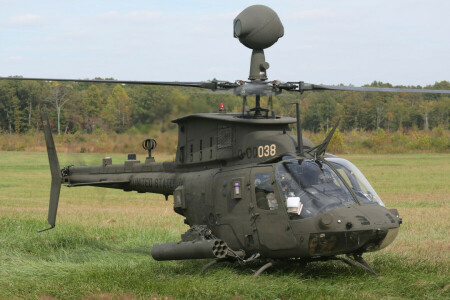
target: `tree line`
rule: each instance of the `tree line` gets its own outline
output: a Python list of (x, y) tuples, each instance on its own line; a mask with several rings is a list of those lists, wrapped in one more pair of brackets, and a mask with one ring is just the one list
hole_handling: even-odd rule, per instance
[[(132, 129), (142, 132), (157, 130), (162, 132), (175, 130), (177, 126), (169, 121), (182, 116), (198, 112), (217, 112), (220, 104), (224, 103), (228, 111), (242, 111), (242, 101), (240, 97), (231, 94), (217, 93), (198, 89), (161, 86), (127, 85), (108, 83), (93, 84), (88, 83), (0, 80), (0, 133), (15, 134), (23, 133), (41, 128), (40, 110), (45, 106), (48, 110), (51, 123), (58, 134), (80, 133), (91, 133), (97, 130), (112, 131), (119, 133)], [(428, 130), (439, 126), (449, 130), (450, 99), (449, 95), (431, 94), (355, 92), (345, 91), (320, 91), (301, 94), (289, 92), (284, 92), (273, 99), (273, 110), (280, 115), (295, 116), (295, 108), (291, 103), (300, 101), (302, 124), (303, 128), (315, 132), (327, 131), (340, 118), (340, 130), (372, 130), (381, 129), (392, 131), (414, 128)], [(450, 82), (442, 81), (424, 87), (432, 89), (450, 89)], [(380, 87), (395, 87), (390, 84), (375, 81), (365, 86)], [(263, 97), (263, 105), (269, 106), (267, 97)], [(423, 88), (420, 86), (408, 86), (408, 88)], [(249, 99), (248, 104), (254, 104)]]

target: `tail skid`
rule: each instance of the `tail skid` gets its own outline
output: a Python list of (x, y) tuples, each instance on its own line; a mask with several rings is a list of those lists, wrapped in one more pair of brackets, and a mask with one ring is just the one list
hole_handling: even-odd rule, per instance
[(62, 177), (56, 149), (53, 138), (46, 109), (42, 109), (42, 114), (43, 126), (46, 144), (49, 162), (51, 174), (51, 187), (49, 205), (48, 218), (48, 222), (51, 227), (37, 231), (41, 232), (49, 230), (55, 227), (55, 223), (59, 199)]

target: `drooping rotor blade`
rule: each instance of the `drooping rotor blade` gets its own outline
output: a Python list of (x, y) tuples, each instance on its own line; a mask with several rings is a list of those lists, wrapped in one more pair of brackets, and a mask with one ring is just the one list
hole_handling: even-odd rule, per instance
[(224, 89), (228, 89), (237, 86), (233, 83), (225, 81), (219, 81), (215, 80), (202, 82), (189, 82), (167, 81), (139, 81), (117, 80), (111, 80), (89, 79), (72, 79), (50, 78), (41, 78), (19, 77), (0, 77), (0, 80), (26, 80), (49, 81), (62, 81), (77, 82), (100, 83), (128, 84), (147, 85), (156, 85), (169, 86), (192, 87), (203, 88), (208, 89), (215, 90), (219, 88)]
[(348, 91), (371, 92), (395, 92), (418, 93), (450, 93), (450, 90), (421, 89), (407, 88), (402, 88), (364, 87), (340, 86), (324, 85), (312, 84), (301, 82), (288, 82), (286, 83), (280, 83), (277, 87), (283, 90), (298, 91), (302, 93), (305, 91), (316, 91), (327, 90)]

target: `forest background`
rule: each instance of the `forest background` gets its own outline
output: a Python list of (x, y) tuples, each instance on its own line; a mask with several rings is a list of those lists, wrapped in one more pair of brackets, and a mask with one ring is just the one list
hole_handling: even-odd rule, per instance
[[(216, 93), (199, 89), (158, 86), (128, 85), (109, 83), (93, 84), (87, 83), (32, 81), (2, 80), (0, 84), (0, 151), (45, 151), (45, 142), (40, 131), (42, 124), (39, 111), (46, 105), (54, 131), (58, 149), (70, 152), (132, 152), (145, 153), (139, 146), (143, 139), (151, 137), (158, 139), (158, 150), (167, 153), (175, 153), (177, 141), (177, 126), (170, 121), (188, 114), (202, 112), (218, 112), (220, 103), (224, 103), (228, 112), (238, 112), (242, 110), (241, 98), (232, 94)], [(443, 94), (351, 92), (335, 91), (323, 91), (300, 94), (285, 92), (274, 98), (273, 109), (278, 115), (295, 116), (295, 107), (291, 103), (300, 101), (302, 126), (305, 131), (304, 135), (318, 144), (340, 118), (339, 130), (333, 139), (330, 151), (336, 153), (395, 153), (424, 152), (450, 152), (450, 96)], [(450, 90), (450, 81), (441, 81), (424, 88)], [(378, 87), (395, 87), (390, 84), (375, 81), (365, 86)], [(421, 86), (394, 86), (398, 87), (421, 88)], [(268, 105), (266, 96), (263, 100), (263, 107)]]

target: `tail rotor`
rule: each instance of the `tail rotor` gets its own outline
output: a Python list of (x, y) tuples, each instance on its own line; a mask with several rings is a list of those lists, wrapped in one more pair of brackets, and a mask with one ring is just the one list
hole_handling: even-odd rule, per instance
[(43, 126), (48, 156), (51, 174), (51, 186), (49, 206), (48, 217), (48, 222), (51, 227), (37, 231), (41, 232), (49, 230), (55, 227), (55, 223), (59, 199), (62, 179), (59, 162), (49, 122), (47, 110), (43, 108), (42, 113)]

